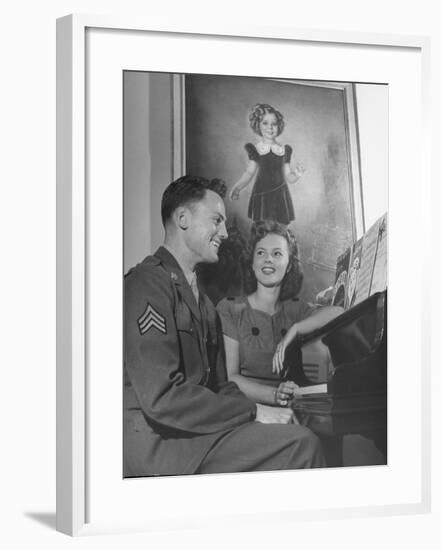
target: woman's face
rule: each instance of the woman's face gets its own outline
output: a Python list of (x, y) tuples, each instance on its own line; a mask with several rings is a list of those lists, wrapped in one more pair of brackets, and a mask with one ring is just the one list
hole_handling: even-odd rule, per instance
[(279, 130), (276, 116), (272, 113), (266, 113), (263, 117), (259, 125), (260, 130), (261, 134), (264, 139), (273, 140), (278, 136)]
[(287, 240), (283, 237), (276, 234), (270, 233), (263, 238), (256, 244), (253, 255), (253, 261), (252, 268), (258, 283), (266, 287), (273, 287), (281, 285), (283, 279), (286, 273), (289, 262), (289, 253)]

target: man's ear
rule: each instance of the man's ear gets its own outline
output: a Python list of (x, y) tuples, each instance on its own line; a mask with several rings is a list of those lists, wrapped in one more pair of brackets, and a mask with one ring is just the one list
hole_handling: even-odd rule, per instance
[(190, 212), (188, 208), (184, 207), (180, 207), (176, 210), (175, 215), (176, 223), (179, 228), (183, 230), (187, 230), (190, 224)]

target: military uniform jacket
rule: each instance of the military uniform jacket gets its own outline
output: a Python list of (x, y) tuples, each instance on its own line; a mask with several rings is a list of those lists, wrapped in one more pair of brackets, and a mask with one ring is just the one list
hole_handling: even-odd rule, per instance
[(125, 319), (124, 465), (124, 476), (194, 473), (208, 452), (224, 434), (254, 419), (256, 415), (256, 405), (245, 397), (235, 383), (227, 381), (220, 326), (214, 306), (202, 292), (199, 305), (180, 267), (172, 255), (162, 246), (154, 255), (148, 257), (129, 272), (125, 279), (124, 305)]

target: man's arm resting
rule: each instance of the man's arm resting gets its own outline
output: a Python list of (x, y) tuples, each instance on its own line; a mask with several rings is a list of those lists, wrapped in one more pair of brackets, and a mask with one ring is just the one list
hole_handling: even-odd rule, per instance
[[(254, 419), (256, 415), (256, 405), (231, 385), (217, 393), (197, 383), (189, 382), (188, 372), (184, 373), (180, 361), (180, 352), (173, 308), (173, 297), (169, 282), (153, 276), (142, 280), (135, 278), (127, 282), (125, 296), (125, 360), (127, 372), (141, 408), (147, 417), (151, 419), (157, 424), (188, 433), (214, 433), (236, 427)], [(154, 322), (147, 331), (144, 324), (140, 329), (140, 321), (148, 303), (158, 316), (159, 324)], [(198, 373), (198, 367), (203, 374), (203, 364), (185, 365), (186, 370), (191, 368)]]

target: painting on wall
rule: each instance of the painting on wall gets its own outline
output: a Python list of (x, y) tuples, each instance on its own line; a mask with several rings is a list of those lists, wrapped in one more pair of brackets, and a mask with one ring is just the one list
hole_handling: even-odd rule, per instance
[(302, 298), (313, 301), (318, 293), (333, 284), (337, 257), (364, 232), (355, 93), (354, 84), (211, 75), (174, 75), (174, 120), (175, 150), (175, 166), (178, 173), (191, 173), (224, 179), (228, 188), (226, 206), (230, 238), (224, 245), (225, 252), (219, 261), (232, 262), (236, 269), (228, 269), (232, 279), (226, 282), (225, 269), (208, 268), (205, 278), (209, 293), (215, 301), (227, 293), (242, 293), (238, 256), (248, 237), (252, 221), (259, 219), (272, 219), (289, 226), (298, 241), (305, 278), (302, 293)]
[[(319, 414), (318, 432), (324, 436), (328, 466), (386, 464), (386, 346), (372, 343), (382, 332), (376, 323), (384, 323), (377, 301), (369, 299), (367, 318), (358, 308), (358, 318), (339, 330), (336, 338), (308, 334), (303, 342), (296, 340), (287, 349), (287, 360), (282, 375), (273, 369), (276, 347), (291, 325), (280, 314), (287, 305), (304, 314), (332, 301), (334, 286), (342, 288), (344, 297), (357, 293), (358, 275), (348, 253), (345, 270), (353, 273), (346, 288), (342, 271), (335, 286), (337, 260), (354, 245), (354, 256), (360, 266), (364, 246), (358, 247), (365, 232), (356, 105), (357, 86), (352, 83), (313, 82), (244, 77), (186, 74), (126, 72), (124, 82), (124, 225), (127, 242), (135, 237), (134, 255), (145, 248), (148, 239), (153, 252), (165, 241), (160, 209), (163, 194), (171, 182), (186, 174), (225, 180), (227, 191), (225, 201), (228, 238), (216, 240), (205, 228), (202, 237), (218, 247), (218, 261), (198, 266), (198, 278), (194, 277), (195, 262), (192, 266), (192, 285), (198, 280), (199, 290), (185, 285), (176, 265), (164, 281), (168, 294), (138, 296), (138, 286), (131, 302), (125, 297), (132, 310), (124, 317), (126, 343), (130, 334), (142, 350), (149, 369), (126, 371), (124, 404), (127, 417), (124, 432), (127, 461), (124, 476), (156, 475), (171, 464), (177, 453), (167, 451), (155, 465), (137, 461), (148, 431), (158, 426), (143, 409), (133, 385), (148, 371), (152, 374), (149, 387), (156, 388), (156, 380), (172, 391), (211, 384), (214, 380), (197, 358), (195, 378), (183, 379), (187, 375), (181, 354), (186, 345), (215, 359), (214, 350), (225, 348), (226, 368), (233, 382), (240, 359), (234, 350), (244, 346), (242, 365), (251, 364), (250, 378), (262, 386), (273, 380), (262, 403), (279, 406), (273, 388), (290, 381), (300, 387), (297, 400), (290, 404), (305, 425), (310, 427), (311, 413), (320, 402), (326, 416)], [(262, 219), (276, 221), (293, 231), (299, 247), (291, 247), (294, 257), (300, 259), (304, 280), (298, 273), (296, 259), (285, 269), (292, 284), (277, 289), (280, 300), (271, 314), (252, 303), (255, 292), (250, 290), (248, 242), (253, 222)], [(351, 418), (344, 427), (334, 425), (335, 416), (350, 418), (368, 403), (359, 399), (366, 366), (375, 363), (381, 375), (373, 378), (375, 417), (367, 432), (365, 417), (355, 429)], [(227, 318), (235, 305), (252, 313), (233, 342), (226, 329), (222, 341), (215, 326)], [(182, 260), (197, 241), (192, 240), (201, 227), (197, 221), (197, 230), (168, 250)], [(178, 338), (177, 354), (165, 367), (171, 374), (163, 375), (165, 364), (158, 354), (161, 348), (169, 353), (176, 333)], [(225, 216), (220, 201), (216, 209), (208, 208), (210, 222), (217, 228)], [(201, 322), (207, 304), (204, 293), (219, 307), (209, 323)], [(351, 365), (349, 376), (343, 375), (333, 376), (337, 367)], [(379, 242), (386, 256), (386, 231), (381, 239), (370, 238), (370, 243)], [(167, 440), (175, 441), (175, 423), (171, 431), (165, 430)], [(137, 269), (125, 279), (138, 285)], [(357, 394), (354, 401), (340, 400), (341, 394)], [(129, 357), (125, 360), (141, 366), (140, 355)], [(371, 246), (374, 272), (377, 244)], [(349, 435), (344, 461), (343, 435)], [(366, 349), (377, 350), (366, 363)], [(179, 294), (174, 281), (178, 282), (186, 296)], [(162, 262), (160, 249), (153, 262)], [(341, 310), (332, 312), (342, 320)], [(270, 266), (270, 277), (278, 271)], [(365, 129), (361, 122), (362, 144)], [(337, 401), (328, 399), (336, 393)]]

